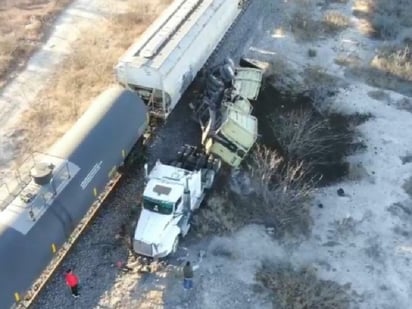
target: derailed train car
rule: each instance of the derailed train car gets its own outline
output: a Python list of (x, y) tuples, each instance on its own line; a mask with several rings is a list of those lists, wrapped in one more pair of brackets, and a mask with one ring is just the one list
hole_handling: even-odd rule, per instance
[(205, 64), (228, 30), (233, 24), (246, 5), (247, 1), (241, 0), (175, 0), (168, 7), (124, 54), (120, 59), (115, 68), (115, 74), (118, 82), (137, 91), (141, 97), (145, 99), (150, 107), (150, 111), (157, 116), (165, 119), (170, 115), (182, 96), (197, 74)]
[(54, 257), (51, 248), (61, 246), (66, 240), (108, 184), (117, 168), (122, 165), (126, 157), (136, 143), (142, 136), (148, 124), (148, 114), (146, 106), (137, 94), (118, 86), (110, 88), (97, 97), (87, 111), (65, 135), (44, 155), (37, 158), (31, 170), (29, 181), (20, 184), (18, 190), (10, 191), (7, 199), (3, 198), (3, 203), (0, 209), (0, 308), (9, 308), (14, 304), (16, 295), (26, 292)]

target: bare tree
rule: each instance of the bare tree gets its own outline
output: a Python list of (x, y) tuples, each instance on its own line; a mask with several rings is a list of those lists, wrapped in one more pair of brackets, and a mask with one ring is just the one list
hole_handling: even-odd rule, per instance
[(338, 147), (347, 141), (347, 137), (345, 133), (332, 130), (328, 119), (316, 119), (312, 111), (304, 110), (294, 110), (281, 117), (271, 117), (272, 130), (276, 138), (289, 161), (303, 161), (310, 169), (315, 165), (324, 165), (334, 163), (333, 160), (341, 160), (334, 156)]
[(263, 146), (257, 146), (256, 150), (252, 153), (249, 165), (248, 167), (251, 175), (251, 182), (254, 189), (259, 198), (260, 206), (264, 208), (264, 212), (269, 216), (271, 221), (274, 223), (276, 236), (281, 237), (287, 234), (308, 234), (311, 223), (311, 220), (309, 212), (308, 203), (314, 188), (314, 180), (309, 177), (302, 162), (293, 165), (283, 159), (278, 153)]
[(315, 308), (324, 309), (328, 308), (343, 309), (350, 308), (351, 300), (359, 300), (359, 295), (354, 291), (350, 290), (350, 286), (346, 285), (341, 285), (332, 281), (319, 278), (314, 268), (309, 266), (296, 269), (290, 263), (273, 263), (273, 261), (264, 261), (256, 274), (256, 279), (260, 282), (274, 294), (273, 302), (274, 308), (302, 309), (300, 308)]

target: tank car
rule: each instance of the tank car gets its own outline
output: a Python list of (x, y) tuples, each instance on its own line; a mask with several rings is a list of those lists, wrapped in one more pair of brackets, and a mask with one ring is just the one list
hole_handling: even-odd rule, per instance
[(47, 154), (36, 156), (27, 181), (22, 176), (15, 190), (10, 189), (0, 208), (0, 308), (10, 308), (15, 301), (16, 295), (23, 294), (27, 291), (53, 258), (52, 248), (59, 247), (66, 241), (71, 233), (111, 180), (113, 173), (123, 162), (135, 144), (142, 136), (148, 124), (148, 114), (147, 107), (137, 94), (118, 86), (108, 89), (96, 98), (86, 112), (64, 136), (50, 148)]

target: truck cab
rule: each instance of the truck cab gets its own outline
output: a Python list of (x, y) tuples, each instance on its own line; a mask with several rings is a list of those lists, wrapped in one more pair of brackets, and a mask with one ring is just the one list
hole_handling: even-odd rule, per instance
[(229, 57), (222, 66), (220, 65), (213, 69), (208, 77), (202, 98), (198, 102), (196, 106), (191, 105), (194, 115), (195, 120), (199, 122), (202, 128), (202, 144), (205, 148), (206, 153), (211, 153), (217, 156), (230, 166), (237, 168), (241, 163), (254, 145), (258, 135), (258, 123), (257, 118), (252, 115), (253, 108), (251, 102), (257, 100), (260, 90), (264, 71), (246, 60), (242, 62), (250, 66), (236, 66)]
[(178, 159), (171, 164), (163, 164), (159, 160), (148, 174), (146, 165), (146, 185), (143, 193), (141, 213), (134, 233), (133, 248), (137, 254), (153, 258), (163, 258), (176, 251), (180, 237), (184, 237), (190, 229), (190, 219), (193, 212), (198, 209), (205, 196), (205, 191), (212, 186), (217, 171), (220, 167), (219, 161), (198, 151), (194, 147), (186, 146), (189, 150), (185, 149), (178, 154)]

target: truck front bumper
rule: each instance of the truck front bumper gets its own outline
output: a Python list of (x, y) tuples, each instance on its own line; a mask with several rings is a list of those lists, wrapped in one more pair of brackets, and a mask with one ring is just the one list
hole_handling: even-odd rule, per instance
[(136, 240), (134, 240), (133, 245), (133, 251), (139, 255), (150, 258), (155, 259), (163, 258), (169, 254), (169, 252), (165, 251), (160, 251), (159, 253), (157, 246), (154, 244), (149, 244), (142, 241)]

